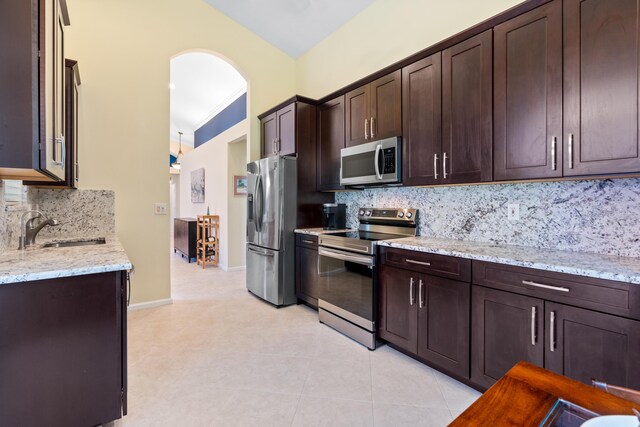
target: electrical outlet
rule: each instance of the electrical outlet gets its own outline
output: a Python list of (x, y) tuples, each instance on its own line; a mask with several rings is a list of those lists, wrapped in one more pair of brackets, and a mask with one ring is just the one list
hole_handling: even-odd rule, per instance
[(520, 218), (520, 208), (519, 204), (509, 204), (507, 205), (508, 211), (508, 220), (513, 221), (518, 221)]
[(155, 203), (154, 208), (154, 214), (157, 215), (166, 215), (167, 213), (167, 207), (166, 203)]

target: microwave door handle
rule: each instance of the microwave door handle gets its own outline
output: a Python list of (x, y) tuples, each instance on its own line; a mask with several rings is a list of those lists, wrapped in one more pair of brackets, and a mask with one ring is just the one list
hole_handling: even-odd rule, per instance
[(378, 144), (376, 147), (374, 163), (375, 163), (375, 168), (376, 178), (380, 180), (382, 180), (383, 177), (380, 171), (379, 162), (380, 157), (380, 153), (382, 150), (382, 145)]

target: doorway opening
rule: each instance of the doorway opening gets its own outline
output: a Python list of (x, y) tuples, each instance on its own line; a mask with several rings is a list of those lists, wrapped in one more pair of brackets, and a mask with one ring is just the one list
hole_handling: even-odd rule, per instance
[[(170, 62), (170, 147), (169, 158), (170, 180), (170, 221), (171, 257), (172, 273), (172, 298), (189, 297), (180, 290), (175, 289), (174, 283), (177, 269), (183, 272), (199, 269), (207, 276), (207, 271), (215, 269), (226, 271), (243, 270), (245, 265), (245, 239), (246, 199), (242, 186), (248, 160), (248, 82), (230, 61), (212, 52), (191, 50), (174, 56)], [(198, 215), (218, 215), (219, 227), (216, 240), (217, 246), (206, 246), (202, 238), (198, 243), (197, 220)], [(197, 262), (199, 256), (211, 256), (210, 260), (217, 259), (217, 265), (205, 264), (205, 268)]]

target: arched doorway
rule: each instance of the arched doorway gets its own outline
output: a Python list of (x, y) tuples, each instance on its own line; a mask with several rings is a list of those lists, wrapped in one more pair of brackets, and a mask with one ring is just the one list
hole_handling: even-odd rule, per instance
[[(238, 270), (244, 268), (245, 253), (244, 249), (246, 213), (244, 196), (234, 191), (235, 177), (246, 175), (248, 132), (248, 81), (229, 60), (215, 53), (201, 50), (188, 50), (170, 59), (170, 177), (171, 205), (172, 269), (199, 268), (195, 263), (188, 264), (189, 258), (194, 255), (184, 243), (184, 239), (173, 240), (175, 233), (174, 224), (185, 228), (181, 220), (192, 218), (209, 212), (220, 216), (219, 255), (219, 270)], [(172, 292), (174, 300), (182, 295), (176, 292), (172, 279)]]

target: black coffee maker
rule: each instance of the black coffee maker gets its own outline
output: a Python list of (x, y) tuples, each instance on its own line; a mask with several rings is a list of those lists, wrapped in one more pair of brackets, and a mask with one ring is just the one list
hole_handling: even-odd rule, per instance
[(346, 204), (326, 203), (323, 206), (323, 228), (327, 230), (346, 229)]

